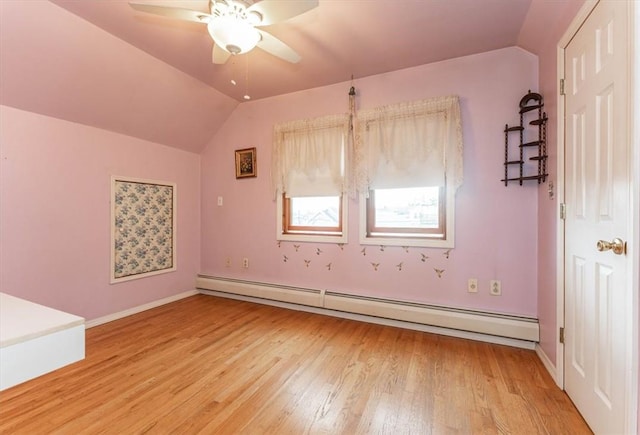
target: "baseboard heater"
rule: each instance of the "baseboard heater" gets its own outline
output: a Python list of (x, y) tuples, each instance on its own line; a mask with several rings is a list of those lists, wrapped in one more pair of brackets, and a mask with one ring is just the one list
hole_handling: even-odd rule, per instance
[(198, 275), (196, 285), (197, 289), (300, 305), (328, 310), (357, 314), (399, 321), (507, 338), (532, 342), (539, 342), (539, 326), (536, 318), (446, 307), (416, 303), (352, 295), (324, 290), (303, 288), (268, 283), (264, 283), (203, 275)]

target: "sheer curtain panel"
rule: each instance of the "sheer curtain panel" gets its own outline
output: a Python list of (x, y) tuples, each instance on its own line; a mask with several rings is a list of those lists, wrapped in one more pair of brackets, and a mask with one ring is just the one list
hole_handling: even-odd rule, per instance
[(285, 193), (287, 197), (340, 195), (348, 190), (346, 173), (345, 148), (349, 131), (349, 118), (347, 114), (343, 114), (276, 124), (273, 131), (272, 182), (275, 195)]
[(359, 111), (357, 116), (358, 128), (356, 143), (356, 181), (360, 192), (368, 196), (369, 189), (390, 188), (402, 188), (426, 186), (445, 186), (454, 192), (462, 184), (463, 174), (463, 144), (459, 100), (457, 96), (444, 97), (397, 104)]

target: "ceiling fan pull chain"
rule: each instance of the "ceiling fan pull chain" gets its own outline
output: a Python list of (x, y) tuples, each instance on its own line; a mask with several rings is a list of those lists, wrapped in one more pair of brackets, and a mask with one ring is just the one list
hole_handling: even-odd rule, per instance
[(243, 98), (246, 100), (250, 100), (249, 89), (249, 54), (245, 55), (246, 59), (245, 81), (245, 94)]

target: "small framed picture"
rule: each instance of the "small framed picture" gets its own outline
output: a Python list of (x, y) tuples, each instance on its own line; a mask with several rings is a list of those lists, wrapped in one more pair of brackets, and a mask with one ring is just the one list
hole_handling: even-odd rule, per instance
[(241, 149), (235, 151), (235, 159), (236, 177), (237, 179), (241, 178), (256, 177), (257, 175), (257, 167), (256, 148), (254, 147), (252, 148)]

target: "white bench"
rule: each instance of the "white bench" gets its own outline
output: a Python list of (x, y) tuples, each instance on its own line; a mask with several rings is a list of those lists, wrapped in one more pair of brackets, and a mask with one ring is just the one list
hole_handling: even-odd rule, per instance
[(0, 292), (0, 391), (83, 359), (85, 355), (85, 333), (84, 318), (53, 309)]

